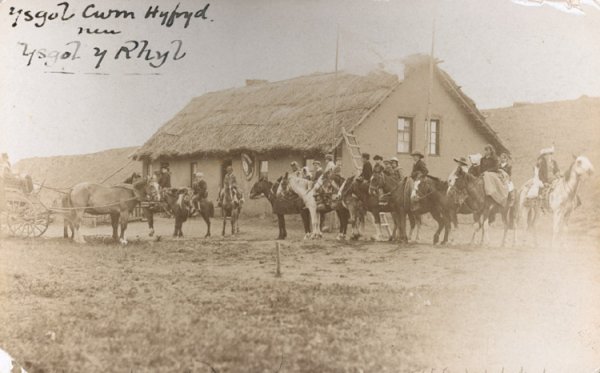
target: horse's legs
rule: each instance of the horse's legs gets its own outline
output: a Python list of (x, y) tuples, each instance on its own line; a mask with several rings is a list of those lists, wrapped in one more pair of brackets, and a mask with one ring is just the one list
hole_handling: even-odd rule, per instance
[(82, 244), (86, 243), (80, 231), (81, 222), (83, 217), (84, 211), (83, 209), (79, 210), (76, 210), (74, 215), (73, 216), (74, 218), (72, 223), (75, 231), (74, 236), (74, 241), (78, 243)]
[(442, 217), (440, 213), (437, 209), (431, 209), (430, 213), (434, 220), (438, 223), (438, 227), (434, 235), (433, 239), (433, 243), (434, 245), (438, 243), (440, 234), (445, 225), (443, 221)]
[(560, 231), (562, 220), (562, 213), (559, 208), (559, 210), (555, 211), (553, 215), (553, 230), (551, 246), (553, 247), (557, 242), (560, 246)]
[(149, 234), (149, 235), (151, 238), (154, 234), (155, 233), (153, 223), (154, 223), (153, 216), (153, 212), (149, 209), (151, 208), (145, 208), (144, 211), (146, 218), (148, 222)]
[(237, 215), (237, 212), (235, 208), (232, 210), (231, 217), (231, 223), (230, 221), (231, 229), (231, 234), (234, 235), (236, 234)]
[(348, 210), (344, 208), (345, 209), (340, 209), (336, 210), (336, 213), (340, 222), (340, 232), (342, 235), (342, 237), (345, 237), (347, 233), (347, 230), (349, 218), (349, 212)]
[(119, 218), (121, 227), (120, 238), (120, 242), (123, 244), (127, 244), (127, 240), (125, 238), (124, 234), (127, 228), (128, 222), (129, 211), (125, 209), (121, 211)]
[(473, 232), (472, 237), (470, 243), (473, 244), (475, 240), (476, 235), (482, 227), (482, 215), (478, 214), (475, 214), (473, 215), (474, 219), (473, 228)]
[(277, 240), (281, 240), (284, 239), (283, 234), (283, 223), (282, 221), (284, 217), (280, 214), (277, 214), (277, 218), (279, 234), (278, 235)]
[(207, 226), (207, 231), (205, 235), (205, 237), (210, 237), (211, 235), (210, 230), (211, 226), (210, 217), (208, 212), (202, 213), (201, 211), (201, 214)]
[(452, 226), (452, 217), (450, 213), (448, 211), (444, 211), (443, 213), (442, 211), (442, 217), (444, 220), (444, 237), (442, 242), (441, 243), (442, 245), (447, 243), (449, 238), (449, 234)]
[(119, 223), (119, 214), (113, 213), (111, 214), (110, 215), (111, 220), (111, 224), (113, 231), (113, 232), (112, 236), (115, 241), (118, 241), (119, 239), (118, 233)]

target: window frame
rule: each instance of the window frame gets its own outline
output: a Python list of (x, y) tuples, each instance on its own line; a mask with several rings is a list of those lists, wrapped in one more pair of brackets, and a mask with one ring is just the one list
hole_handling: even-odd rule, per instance
[[(413, 149), (413, 144), (414, 122), (414, 118), (409, 116), (398, 116), (396, 123), (396, 154), (408, 154), (412, 153)], [(399, 138), (401, 131), (399, 127), (400, 120), (404, 120), (405, 126), (402, 132), (406, 132), (406, 121), (409, 121), (408, 128), (408, 151), (400, 151), (399, 147), (400, 143)], [(401, 143), (406, 143), (406, 140)]]
[[(430, 121), (428, 131), (429, 131), (428, 136), (428, 143), (427, 150), (429, 156), (441, 156), (441, 148), (440, 144), (441, 134), (441, 120), (438, 118), (431, 118)], [(436, 128), (435, 132), (432, 131), (432, 123), (436, 123)], [(435, 153), (431, 153), (431, 146), (435, 144)], [(434, 139), (433, 134), (435, 134), (435, 142), (431, 141)]]

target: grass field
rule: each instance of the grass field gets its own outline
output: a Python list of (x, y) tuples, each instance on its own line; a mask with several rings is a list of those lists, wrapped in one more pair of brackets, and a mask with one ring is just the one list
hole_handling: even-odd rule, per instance
[[(83, 246), (58, 239), (60, 231), (56, 226), (42, 239), (24, 240), (2, 237), (0, 243), (0, 345), (32, 372), (431, 372), (466, 372), (543, 372), (591, 372), (600, 365), (600, 253), (597, 243), (584, 237), (571, 237), (570, 243), (561, 249), (536, 248), (520, 245), (510, 248), (465, 246), (470, 227), (461, 225), (452, 245), (436, 248), (427, 243), (405, 246), (367, 241), (338, 243), (330, 233), (323, 241), (302, 241), (298, 222), (291, 221), (291, 238), (281, 249), (282, 277), (275, 277), (274, 241), (264, 240), (277, 234), (272, 219), (242, 221), (242, 233), (237, 237), (201, 239), (205, 227), (195, 220), (183, 227), (189, 237), (183, 240), (163, 239), (157, 242), (144, 237), (145, 227), (139, 222), (130, 227), (130, 244), (124, 247), (108, 241), (109, 227), (86, 228), (88, 244)], [(167, 236), (173, 222), (160, 220), (158, 233)], [(422, 240), (429, 242), (432, 228), (426, 227)], [(500, 231), (495, 228), (491, 242), (498, 242)]]

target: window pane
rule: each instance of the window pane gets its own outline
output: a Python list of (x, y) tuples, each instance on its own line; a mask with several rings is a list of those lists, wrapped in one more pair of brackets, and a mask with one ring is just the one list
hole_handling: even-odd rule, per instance
[(398, 118), (397, 129), (398, 129), (397, 146), (397, 153), (406, 153), (410, 151), (411, 135), (410, 131), (411, 131), (411, 118)]

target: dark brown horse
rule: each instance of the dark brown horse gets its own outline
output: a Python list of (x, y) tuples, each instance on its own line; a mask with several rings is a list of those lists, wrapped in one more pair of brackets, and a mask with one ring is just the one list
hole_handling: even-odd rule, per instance
[(207, 228), (206, 233), (204, 237), (211, 237), (211, 223), (210, 218), (214, 217), (214, 204), (209, 200), (199, 198), (196, 194), (192, 198), (192, 211), (191, 216), (194, 216), (196, 212), (202, 217), (206, 224)]
[[(358, 196), (360, 193), (359, 189), (361, 184), (366, 185), (356, 180), (355, 176), (351, 176), (345, 180), (340, 189), (337, 200), (348, 210), (349, 217), (349, 222), (352, 226), (352, 230), (351, 240), (357, 240), (362, 236), (362, 232), (364, 229), (366, 209), (364, 205)], [(368, 184), (365, 193), (368, 199)]]
[(308, 210), (304, 208), (304, 203), (299, 197), (295, 196), (292, 198), (277, 198), (276, 193), (282, 178), (279, 178), (276, 183), (270, 182), (267, 178), (261, 177), (252, 187), (250, 193), (250, 199), (257, 199), (264, 195), (271, 204), (273, 213), (276, 214), (278, 221), (279, 234), (277, 238), (278, 240), (282, 240), (286, 239), (287, 235), (285, 220), (285, 215), (293, 215), (300, 214), (301, 216), (305, 232), (305, 234), (310, 234), (311, 229), (310, 222), (310, 215)]
[(394, 232), (391, 239), (397, 239), (401, 242), (409, 242), (406, 233), (406, 218), (407, 214), (411, 220), (411, 227), (413, 223), (414, 215), (408, 211), (405, 206), (405, 195), (404, 190), (407, 179), (406, 177), (399, 181), (383, 172), (375, 172), (372, 176), (369, 185), (369, 193), (368, 210), (372, 212), (375, 218), (377, 223), (381, 209), (379, 206), (379, 189), (383, 190), (384, 193), (389, 195), (388, 209), (392, 216), (394, 221)]
[(415, 182), (411, 197), (408, 202), (408, 207), (412, 213), (419, 216), (430, 212), (432, 217), (438, 224), (438, 228), (434, 235), (433, 242), (434, 245), (438, 243), (441, 231), (444, 229), (444, 237), (441, 243), (447, 244), (451, 227), (453, 208), (452, 204), (453, 200), (449, 198), (447, 194), (448, 188), (448, 183), (437, 178), (429, 176), (427, 176), (416, 181)]
[(457, 168), (452, 177), (452, 186), (458, 194), (466, 196), (465, 203), (468, 203), (469, 209), (473, 211), (473, 215), (475, 223), (475, 228), (472, 236), (471, 243), (474, 242), (476, 234), (481, 231), (480, 245), (487, 242), (486, 229), (489, 225), (489, 218), (499, 212), (501, 215), (504, 227), (502, 246), (504, 246), (508, 230), (517, 228), (515, 222), (516, 218), (517, 204), (509, 205), (504, 206), (498, 203), (491, 197), (485, 193), (483, 177), (477, 178), (460, 168)]
[[(145, 180), (140, 180), (131, 185), (125, 185), (107, 186), (86, 182), (75, 185), (67, 195), (67, 200), (64, 202), (72, 209), (69, 217), (75, 231), (74, 240), (79, 243), (86, 243), (79, 230), (84, 213), (95, 215), (110, 215), (113, 232), (113, 238), (120, 241), (123, 245), (127, 243), (124, 234), (127, 227), (129, 215), (134, 208), (139, 202), (157, 194), (158, 192), (156, 185)], [(119, 224), (121, 228), (120, 235), (117, 235)]]

